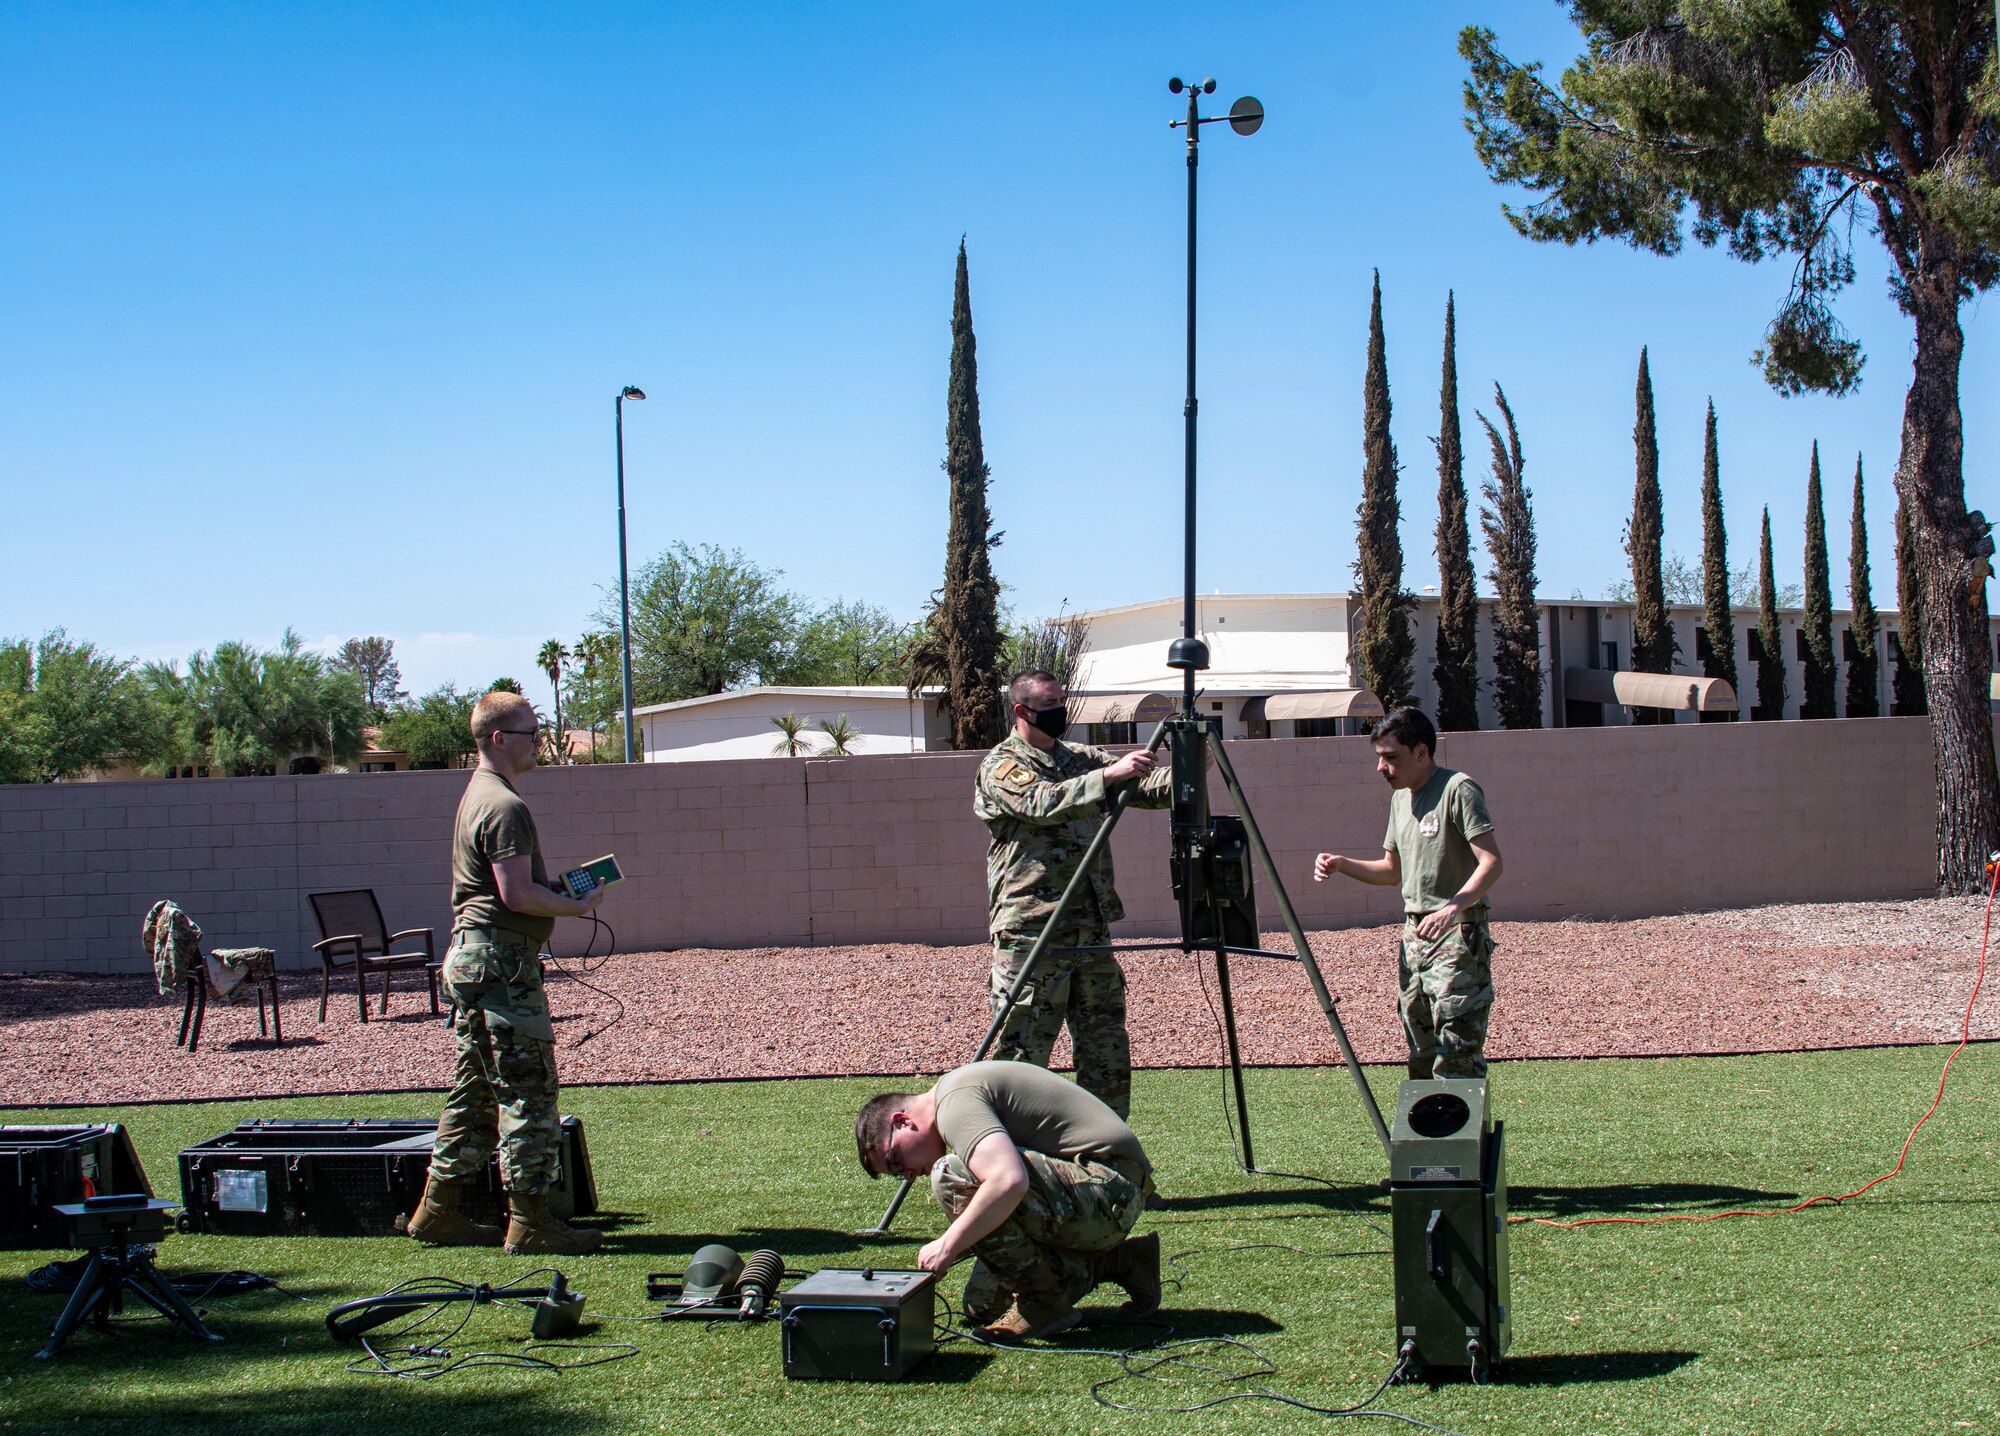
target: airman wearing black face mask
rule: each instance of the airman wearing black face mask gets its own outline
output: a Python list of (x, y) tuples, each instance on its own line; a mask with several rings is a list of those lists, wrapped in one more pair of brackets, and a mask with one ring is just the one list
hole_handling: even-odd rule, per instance
[[(1137, 783), (1130, 806), (1160, 808), (1170, 806), (1169, 773), (1145, 750), (1117, 756), (1099, 749), (1063, 742), (1068, 726), (1064, 687), (1047, 671), (1033, 670), (1015, 676), (1009, 687), (1014, 729), (984, 760), (976, 782), (975, 813), (989, 828), (988, 877), (993, 960), (989, 986), (996, 1014), (1042, 928), (1049, 921), (1120, 784)], [(1059, 1030), (1069, 1027), (1079, 1083), (1124, 1117), (1130, 1112), (1130, 1067), (1123, 971), (1110, 954), (1046, 954), (999, 1037), (993, 1057), (1046, 1065)], [(1124, 916), (1106, 849), (1049, 944), (1055, 948), (1108, 945), (1109, 924)]]

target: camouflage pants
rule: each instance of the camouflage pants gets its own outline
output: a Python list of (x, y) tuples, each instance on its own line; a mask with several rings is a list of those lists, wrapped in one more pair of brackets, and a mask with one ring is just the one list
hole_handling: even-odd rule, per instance
[(1494, 946), (1487, 922), (1477, 919), (1459, 922), (1433, 943), (1417, 934), (1417, 919), (1406, 919), (1400, 946), (1400, 1012), (1410, 1052), (1408, 1070), (1411, 1078), (1480, 1077), (1487, 1073), (1483, 1050), (1494, 995), (1490, 966)]
[[(1122, 969), (1112, 955), (1045, 955), (999, 1035), (991, 1055), (994, 1059), (1024, 1061), (1046, 1068), (1058, 1033), (1068, 1023), (1078, 1084), (1101, 1099), (1121, 1118), (1129, 1116), (1131, 1085), (1129, 1042), (1126, 1027), (1126, 988)], [(1007, 994), (1033, 946), (1033, 938), (1004, 933), (996, 937), (988, 990), (994, 1014), (1000, 1014)], [(1055, 942), (1051, 946), (1107, 945), (1108, 932), (1086, 930)]]
[(443, 965), (442, 986), (454, 1009), (452, 1026), (456, 1045), (454, 1083), (441, 1116), (430, 1169), (436, 1180), (453, 1181), (477, 1177), (498, 1146), (505, 1188), (527, 1194), (547, 1193), (557, 1180), (561, 1144), (553, 1034), (538, 954), (528, 945), (485, 940), (472, 934), (458, 933)]
[[(991, 1312), (999, 1285), (1015, 1290), (1053, 1282), (1072, 1304), (1094, 1287), (1089, 1256), (1116, 1248), (1131, 1232), (1143, 1210), (1144, 1190), (1108, 1164), (1078, 1163), (1023, 1150), (1029, 1181), (1020, 1203), (1003, 1223), (971, 1249), (977, 1259), (967, 1285), (965, 1305), (970, 1314)], [(947, 1154), (931, 1171), (932, 1194), (947, 1216), (955, 1220), (971, 1200), (980, 1183), (960, 1157)]]

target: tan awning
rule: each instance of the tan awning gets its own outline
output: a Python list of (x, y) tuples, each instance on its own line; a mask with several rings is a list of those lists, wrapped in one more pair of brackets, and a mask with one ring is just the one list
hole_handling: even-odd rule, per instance
[(1153, 723), (1170, 715), (1178, 709), (1178, 699), (1174, 696), (1156, 693), (1070, 694), (1067, 705), (1070, 722), (1078, 724)]
[(1279, 721), (1322, 718), (1377, 718), (1383, 716), (1384, 706), (1374, 693), (1365, 689), (1345, 689), (1329, 691), (1281, 693), (1247, 700), (1240, 715), (1244, 721)]
[(1690, 675), (1643, 673), (1620, 670), (1568, 668), (1564, 671), (1565, 697), (1571, 700), (1703, 712), (1732, 712), (1738, 709), (1738, 698), (1732, 687), (1724, 680)]

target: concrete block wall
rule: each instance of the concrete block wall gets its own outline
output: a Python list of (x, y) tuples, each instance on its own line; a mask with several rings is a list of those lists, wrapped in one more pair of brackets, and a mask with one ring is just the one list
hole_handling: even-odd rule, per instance
[[(1488, 793), (1508, 868), (1494, 907), (1503, 918), (1623, 917), (1783, 901), (1909, 898), (1930, 893), (1936, 858), (1928, 720), (1875, 719), (1447, 735), (1440, 758), (1477, 776)], [(552, 869), (615, 850), (629, 879), (603, 906), (623, 950), (847, 944), (872, 941), (977, 942), (985, 935), (985, 832), (970, 815), (976, 753), (554, 768), (523, 779)], [(0, 971), (140, 971), (138, 933), (143, 912), (161, 896), (182, 901), (217, 946), (271, 946), (289, 967), (313, 966), (310, 891), (372, 886), (392, 928), (430, 926), (448, 936), (448, 842), (465, 772), (419, 773), (0, 787)], [(1365, 738), (1239, 741), (1228, 749), (1303, 922), (1310, 928), (1393, 920), (1401, 908), (1395, 890), (1309, 880), (1315, 851), (1379, 854), (1388, 798)], [(1173, 932), (1165, 813), (1133, 811), (1112, 839), (1130, 936)], [(580, 950), (588, 925), (559, 923), (558, 951)], [(1259, 884), (1265, 930), (1280, 927), (1276, 905)], [(1216, 810), (1231, 807), (1219, 774), (1210, 779)]]

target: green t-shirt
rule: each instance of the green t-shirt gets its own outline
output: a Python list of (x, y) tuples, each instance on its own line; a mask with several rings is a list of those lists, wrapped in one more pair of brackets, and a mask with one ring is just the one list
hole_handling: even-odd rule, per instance
[(457, 811), (452, 851), (452, 904), (455, 929), (468, 926), (498, 927), (515, 932), (536, 945), (546, 941), (554, 929), (554, 918), (517, 913), (502, 903), (493, 869), (495, 859), (531, 856), (531, 877), (538, 886), (547, 886), (547, 878), (534, 821), (526, 804), (509, 781), (491, 769), (475, 769)]
[[(1396, 852), (1400, 860), (1405, 913), (1422, 916), (1446, 906), (1471, 876), (1478, 860), (1469, 840), (1495, 829), (1481, 788), (1469, 776), (1440, 766), (1420, 789), (1393, 791), (1384, 850)], [(1464, 913), (1469, 918), (1485, 918), (1488, 910), (1483, 900)]]
[(963, 1158), (994, 1131), (1004, 1131), (1017, 1148), (1073, 1161), (1097, 1161), (1110, 1165), (1135, 1182), (1142, 1182), (1150, 1167), (1136, 1134), (1102, 1100), (1066, 1079), (1027, 1062), (983, 1061), (964, 1066), (942, 1077), (934, 1089), (936, 1128), (949, 1148)]

